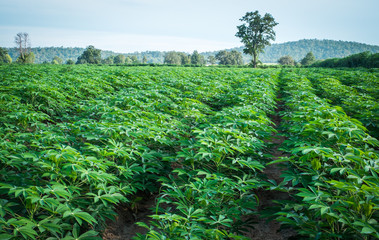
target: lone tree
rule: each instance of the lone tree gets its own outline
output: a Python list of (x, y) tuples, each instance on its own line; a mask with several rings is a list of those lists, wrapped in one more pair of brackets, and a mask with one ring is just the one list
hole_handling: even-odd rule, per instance
[(90, 45), (91, 46), (88, 46), (82, 54), (82, 55), (78, 57), (77, 64), (86, 64), (84, 63), (93, 64), (97, 64), (101, 63), (101, 51), (100, 49), (96, 49), (94, 46)]
[(16, 61), (20, 63), (33, 63), (35, 58), (34, 53), (31, 52), (31, 46), (30, 41), (29, 34), (24, 32), (25, 33), (18, 33), (15, 37), (15, 43), (20, 55)]
[(301, 64), (306, 66), (309, 65), (313, 64), (316, 60), (316, 59), (313, 53), (311, 52), (310, 52), (301, 60)]
[(238, 30), (235, 36), (241, 38), (241, 42), (246, 46), (242, 51), (246, 54), (253, 55), (252, 64), (254, 68), (257, 66), (258, 58), (259, 54), (262, 53), (265, 47), (271, 45), (269, 40), (275, 40), (276, 35), (273, 29), (278, 24), (270, 13), (266, 13), (262, 18), (258, 11), (253, 12), (248, 12), (239, 20), (245, 22), (243, 25), (237, 26)]

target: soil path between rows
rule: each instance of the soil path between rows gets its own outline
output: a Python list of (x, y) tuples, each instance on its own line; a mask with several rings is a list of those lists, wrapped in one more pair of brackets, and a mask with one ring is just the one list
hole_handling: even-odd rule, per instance
[[(255, 220), (256, 222), (250, 230), (245, 236), (253, 240), (287, 240), (296, 235), (296, 232), (291, 229), (281, 229), (280, 223), (274, 220), (270, 221), (259, 216), (255, 216)], [(276, 110), (274, 114), (270, 116), (270, 117), (274, 124), (274, 126), (278, 132), (274, 133), (270, 141), (266, 143), (271, 144), (269, 152), (273, 157), (272, 160), (276, 160), (287, 155), (279, 149), (280, 148), (285, 139), (280, 130), (280, 127), (282, 120), (280, 113), (283, 109), (283, 103), (278, 100)], [(274, 205), (273, 201), (288, 200), (289, 197), (288, 193), (276, 191), (262, 190), (256, 192), (259, 200), (259, 205), (258, 210), (263, 211), (270, 209)], [(266, 176), (268, 180), (273, 180), (277, 183), (279, 183), (283, 180), (281, 176), (283, 170), (279, 163), (267, 165), (263, 172)]]

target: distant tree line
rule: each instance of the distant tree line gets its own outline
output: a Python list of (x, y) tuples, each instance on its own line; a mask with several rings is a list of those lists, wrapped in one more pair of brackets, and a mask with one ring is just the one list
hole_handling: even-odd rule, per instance
[[(282, 57), (290, 55), (294, 62), (289, 61), (289, 65), (295, 64), (308, 65), (301, 62), (307, 53), (312, 52), (316, 60), (325, 59), (329, 59), (323, 64), (338, 65), (337, 63), (332, 63), (336, 60), (331, 60), (328, 58), (336, 58), (345, 57), (350, 55), (368, 51), (372, 53), (379, 53), (379, 46), (375, 46), (352, 42), (325, 40), (317, 40), (303, 40), (278, 44), (273, 44), (265, 48), (263, 53), (259, 54), (259, 61), (266, 63), (273, 63), (278, 61)], [(116, 53), (111, 51), (101, 51), (101, 58), (98, 64), (151, 64), (156, 63), (161, 64), (165, 63), (179, 65), (187, 65), (193, 62), (200, 62), (212, 65), (216, 64), (227, 65), (241, 65), (241, 60), (240, 56), (242, 56), (242, 65), (251, 61), (252, 57), (242, 53), (242, 47), (227, 50), (199, 53), (195, 54), (192, 60), (192, 54), (177, 52), (167, 52), (153, 51), (137, 52), (125, 54)], [(15, 38), (15, 48), (2, 48), (0, 52), (0, 63), (7, 63), (11, 62), (24, 63), (75, 64), (86, 49), (82, 48), (46, 47), (37, 47), (31, 48), (30, 43), (30, 37), (24, 33), (18, 33)], [(368, 60), (365, 66), (375, 66), (369, 58)], [(349, 65), (355, 65), (355, 63), (349, 63)], [(370, 58), (375, 58), (375, 56), (371, 56)]]
[(111, 55), (107, 57), (102, 59), (102, 52), (100, 49), (96, 49), (94, 46), (90, 45), (84, 51), (78, 58), (76, 64), (106, 64), (110, 65), (114, 64), (116, 65), (131, 64), (139, 64), (143, 63), (143, 64), (147, 63), (147, 58), (144, 56), (141, 61), (136, 57), (138, 56), (126, 56), (122, 54), (115, 55)]
[(217, 53), (215, 56), (211, 55), (206, 58), (195, 50), (192, 54), (185, 54), (187, 53), (172, 51), (165, 54), (164, 63), (168, 64), (177, 65), (190, 65), (188, 64), (197, 65), (202, 65), (206, 64), (213, 65), (217, 63), (221, 65), (244, 65), (241, 52), (233, 51), (228, 51), (224, 50)]
[(353, 68), (357, 67), (374, 68), (379, 68), (379, 53), (374, 53), (374, 54), (366, 51), (361, 53), (355, 54), (342, 58), (334, 58), (328, 59), (314, 63), (312, 66), (315, 67), (324, 67), (333, 68), (344, 67)]
[[(340, 58), (359, 53), (367, 51), (374, 53), (379, 53), (379, 46), (365, 44), (361, 43), (344, 41), (326, 40), (309, 39), (303, 40), (296, 41), (277, 44), (273, 44), (270, 46), (265, 47), (264, 52), (259, 55), (259, 60), (264, 63), (275, 63), (280, 58), (287, 55), (291, 56), (296, 62), (300, 62), (308, 52), (313, 52), (315, 58), (319, 60), (333, 58)], [(217, 54), (217, 52), (212, 51), (200, 53), (206, 57)], [(251, 61), (251, 56), (244, 54), (242, 55), (244, 63)], [(239, 52), (243, 52), (243, 47), (239, 47), (237, 48), (228, 49), (227, 51), (235, 50)]]
[(355, 54), (342, 58), (333, 58), (324, 60), (320, 60), (316, 61), (315, 57), (312, 52), (307, 53), (307, 54), (300, 62), (296, 62), (291, 56), (287, 55), (282, 57), (278, 59), (278, 64), (285, 66), (303, 66), (320, 67), (337, 68), (341, 67), (354, 68), (358, 67), (373, 68), (379, 68), (379, 53), (372, 53), (367, 51), (361, 53)]
[[(58, 57), (65, 63), (69, 60), (75, 63), (85, 50), (85, 48), (81, 48), (77, 47), (73, 48), (69, 47), (33, 47), (29, 50), (35, 54), (35, 59), (34, 63), (54, 63), (53, 60)], [(116, 53), (112, 51), (108, 51), (102, 50), (101, 53), (102, 60), (112, 56), (123, 55), (126, 57), (125, 62), (128, 63), (130, 58), (132, 62), (137, 58), (138, 62), (155, 63), (163, 63), (164, 57), (166, 52), (154, 51), (139, 52), (124, 54)], [(13, 61), (16, 61), (19, 55), (17, 48), (4, 48), (8, 53)]]
[(288, 66), (308, 66), (316, 62), (316, 59), (312, 51), (306, 54), (306, 55), (300, 62), (296, 62), (292, 57), (293, 56), (285, 55), (278, 59), (278, 63), (281, 65)]

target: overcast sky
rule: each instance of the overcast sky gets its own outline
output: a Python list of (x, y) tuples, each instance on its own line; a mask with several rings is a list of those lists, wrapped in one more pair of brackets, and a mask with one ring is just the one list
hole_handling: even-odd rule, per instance
[(51, 46), (76, 47), (84, 47), (92, 45), (103, 50), (110, 50), (123, 53), (138, 51), (157, 50), (164, 51), (173, 50), (191, 52), (196, 49), (201, 52), (241, 46), (239, 39), (235, 37), (236, 26), (242, 23), (238, 20), (247, 12), (258, 10), (262, 15), (267, 12), (272, 14), (275, 19), (279, 24), (274, 28), (276, 32), (276, 43), (306, 39), (328, 39), (360, 42), (379, 46), (379, 0), (0, 0), (0, 47), (14, 47), (14, 36), (19, 32), (28, 32), (30, 36), (32, 47), (47, 47)]

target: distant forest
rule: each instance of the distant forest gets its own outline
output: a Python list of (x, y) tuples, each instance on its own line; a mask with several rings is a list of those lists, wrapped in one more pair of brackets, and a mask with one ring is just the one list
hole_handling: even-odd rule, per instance
[[(327, 40), (307, 39), (309, 40), (302, 40), (277, 44), (266, 47), (265, 52), (259, 56), (259, 60), (265, 63), (276, 63), (281, 56), (289, 55), (296, 61), (300, 61), (308, 52), (312, 52), (318, 61), (319, 60), (333, 58), (342, 58), (350, 55), (367, 51), (374, 53), (379, 53), (379, 46), (365, 44), (354, 42)], [(65, 62), (70, 59), (74, 61), (82, 54), (85, 49), (76, 47), (75, 48), (57, 47), (37, 47), (32, 49), (36, 58), (35, 63), (51, 62), (55, 56), (60, 57)], [(143, 57), (146, 57), (148, 63), (163, 63), (167, 52), (155, 51), (146, 51), (144, 52), (139, 52), (122, 54), (126, 56), (136, 56), (139, 61), (142, 61)], [(16, 48), (7, 48), (7, 49), (14, 62), (18, 58), (18, 53)], [(115, 52), (102, 50), (102, 58), (106, 58), (113, 55), (115, 56), (119, 54)], [(219, 51), (214, 51), (212, 52), (205, 52), (201, 53), (206, 59), (210, 56), (215, 56)], [(243, 55), (244, 64), (250, 61), (251, 57), (247, 55)], [(228, 49), (227, 51), (236, 50), (242, 52), (243, 47)]]

